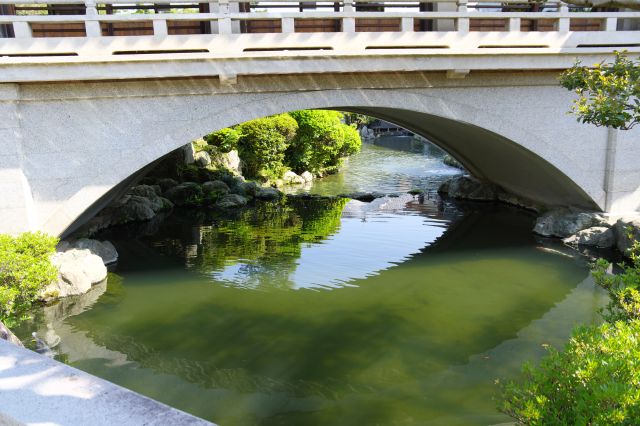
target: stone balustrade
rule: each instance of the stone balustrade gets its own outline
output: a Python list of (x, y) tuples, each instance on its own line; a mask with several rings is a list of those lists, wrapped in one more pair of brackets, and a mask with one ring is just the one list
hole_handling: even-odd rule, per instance
[[(29, 0), (28, 5), (14, 0), (0, 0), (0, 59), (45, 56), (97, 56), (181, 53), (185, 54), (234, 53), (317, 51), (321, 54), (332, 54), (338, 51), (363, 52), (372, 55), (383, 53), (375, 50), (417, 50), (434, 54), (448, 54), (480, 49), (538, 49), (556, 51), (563, 48), (584, 48), (632, 49), (640, 47), (640, 11), (601, 12), (573, 8), (563, 3), (551, 2), (540, 4), (511, 0), (496, 3), (461, 0), (416, 1), (390, 0), (375, 2), (356, 0), (310, 3), (287, 0), (248, 3), (235, 0), (222, 0), (206, 3), (171, 3), (167, 0), (156, 0), (153, 4), (126, 0), (86, 0), (84, 4), (71, 0)], [(109, 41), (86, 44), (87, 40), (104, 40)], [(113, 39), (127, 39), (124, 44)], [(242, 35), (241, 39), (229, 36)]]

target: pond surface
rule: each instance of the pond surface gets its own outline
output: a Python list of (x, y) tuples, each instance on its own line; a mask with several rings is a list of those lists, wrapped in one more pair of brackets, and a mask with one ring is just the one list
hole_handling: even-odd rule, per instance
[[(105, 285), (97, 286), (89, 293), (37, 311), (35, 319), (16, 330), (23, 339), (34, 330), (57, 345), (58, 359), (96, 375), (222, 425), (487, 425), (510, 420), (495, 410), (496, 380), (517, 376), (522, 361), (539, 359), (545, 352), (543, 345), (563, 345), (575, 324), (596, 321), (596, 310), (606, 298), (593, 288), (586, 260), (553, 241), (539, 240), (530, 232), (534, 218), (530, 212), (489, 204), (449, 204), (435, 197), (420, 199), (405, 195), (367, 203), (339, 200), (292, 200), (280, 203), (262, 203), (228, 215), (204, 211), (176, 211), (162, 222), (114, 230), (106, 235), (118, 248), (121, 260)], [(350, 161), (345, 171), (322, 182), (314, 189), (323, 193), (362, 190), (401, 192), (419, 184), (432, 189), (446, 176), (457, 173), (426, 151), (413, 152), (368, 146)]]

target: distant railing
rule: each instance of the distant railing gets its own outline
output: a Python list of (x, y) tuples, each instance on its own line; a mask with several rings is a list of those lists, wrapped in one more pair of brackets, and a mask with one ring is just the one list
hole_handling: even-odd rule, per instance
[(537, 32), (602, 31), (638, 30), (640, 21), (640, 12), (614, 12), (572, 8), (561, 2), (532, 3), (515, 0), (504, 0), (500, 2), (453, 0), (421, 0), (417, 1), (397, 0), (372, 1), (368, 0), (344, 0), (336, 2), (304, 2), (289, 0), (280, 0), (276, 2), (243, 2), (235, 0), (221, 0), (204, 3), (173, 3), (168, 0), (157, 0), (152, 3), (121, 0), (88, 0), (83, 4), (73, 0), (28, 0), (28, 4), (18, 3), (14, 0), (0, 0), (0, 37), (22, 39), (45, 37), (96, 37), (126, 35), (143, 35), (161, 37), (184, 34), (283, 33), (344, 32), (449, 32), (466, 33), (472, 31)]

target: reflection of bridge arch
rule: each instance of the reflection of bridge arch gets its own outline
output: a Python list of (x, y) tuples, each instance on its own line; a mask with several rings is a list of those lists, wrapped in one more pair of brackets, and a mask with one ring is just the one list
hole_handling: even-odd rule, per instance
[(483, 73), (461, 80), (450, 80), (426, 72), (371, 77), (367, 74), (248, 77), (233, 86), (220, 85), (218, 80), (202, 79), (128, 82), (21, 85), (12, 106), (19, 119), (15, 142), (21, 149), (15, 163), (19, 177), (16, 184), (8, 180), (7, 187), (17, 193), (14, 199), (17, 207), (0, 205), (6, 214), (19, 211), (22, 202), (24, 214), (3, 224), (11, 232), (30, 227), (61, 235), (90, 208), (106, 201), (104, 196), (146, 166), (191, 140), (213, 130), (267, 115), (304, 108), (332, 108), (362, 112), (395, 122), (429, 138), (453, 154), (476, 175), (532, 200), (554, 205), (571, 205), (605, 209), (604, 156), (607, 140), (607, 131), (578, 124), (565, 112), (572, 95), (557, 86), (554, 73), (530, 76)]

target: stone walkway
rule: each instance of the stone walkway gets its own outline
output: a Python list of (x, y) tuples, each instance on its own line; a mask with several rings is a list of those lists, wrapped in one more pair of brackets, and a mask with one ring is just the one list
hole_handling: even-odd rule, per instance
[(181, 426), (212, 426), (213, 424), (91, 375), (31, 351), (14, 345), (0, 339), (0, 425), (20, 425), (27, 424), (71, 426), (83, 425), (102, 426), (164, 425)]

